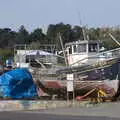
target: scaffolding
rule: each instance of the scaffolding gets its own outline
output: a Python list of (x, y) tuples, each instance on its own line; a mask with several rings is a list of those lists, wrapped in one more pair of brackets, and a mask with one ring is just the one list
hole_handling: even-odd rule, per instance
[[(14, 50), (14, 63), (28, 63), (32, 62), (33, 58), (35, 63), (36, 62), (39, 61), (39, 63), (41, 62), (48, 63), (48, 61), (55, 62), (55, 58), (56, 46), (54, 45), (49, 44), (51, 45), (40, 45), (37, 49), (33, 47), (31, 46), (33, 45), (20, 44), (19, 45), (15, 45)], [(41, 54), (43, 55), (40, 55), (39, 53), (39, 52), (50, 53), (46, 55)], [(30, 53), (35, 52), (35, 54), (33, 55)]]

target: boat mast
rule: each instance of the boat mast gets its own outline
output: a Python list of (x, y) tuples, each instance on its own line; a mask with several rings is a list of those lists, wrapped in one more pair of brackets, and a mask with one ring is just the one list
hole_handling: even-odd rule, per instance
[(61, 35), (62, 34), (58, 33), (59, 38), (62, 49), (65, 61), (66, 66), (68, 66), (68, 64), (65, 51), (63, 44), (62, 37), (61, 39)]

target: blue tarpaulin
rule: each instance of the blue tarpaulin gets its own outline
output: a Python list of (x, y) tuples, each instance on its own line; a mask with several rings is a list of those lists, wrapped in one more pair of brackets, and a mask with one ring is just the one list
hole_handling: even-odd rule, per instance
[(37, 92), (36, 87), (32, 79), (32, 77), (30, 73), (29, 74), (28, 70), (24, 69), (14, 69), (16, 70), (12, 70), (3, 74), (4, 75), (0, 76), (0, 96), (4, 98), (20, 99), (24, 98), (25, 99), (31, 98), (31, 99), (35, 97), (36, 95), (37, 97)]

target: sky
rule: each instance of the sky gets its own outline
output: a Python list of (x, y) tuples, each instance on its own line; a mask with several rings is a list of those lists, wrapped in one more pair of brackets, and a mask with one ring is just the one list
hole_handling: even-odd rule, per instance
[(49, 24), (56, 24), (62, 22), (65, 24), (78, 25), (80, 25), (80, 21), (82, 21), (82, 25), (86, 25), (89, 27), (98, 27), (115, 26), (120, 25), (120, 0), (0, 0), (0, 28), (4, 28), (8, 27), (12, 29), (17, 31), (21, 25), (24, 25), (25, 27), (28, 31), (32, 31), (37, 28), (42, 28), (45, 32)]

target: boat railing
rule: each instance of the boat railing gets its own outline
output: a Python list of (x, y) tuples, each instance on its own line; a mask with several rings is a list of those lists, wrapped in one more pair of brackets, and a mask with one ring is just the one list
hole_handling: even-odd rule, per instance
[[(70, 65), (70, 66), (74, 66), (74, 65), (79, 63), (84, 64), (89, 64), (90, 65), (94, 63), (98, 62), (102, 60), (103, 62), (103, 60), (107, 60), (111, 58), (111, 59), (118, 58), (120, 57), (120, 48), (115, 48), (117, 49), (107, 50), (109, 51), (100, 52), (94, 55), (89, 56), (79, 60)], [(87, 60), (90, 62), (83, 63), (82, 61), (84, 61)]]
[(116, 49), (106, 51), (98, 53), (97, 56), (100, 56), (98, 57), (102, 56), (107, 57), (105, 58), (116, 57), (120, 57), (120, 48), (116, 48)]

